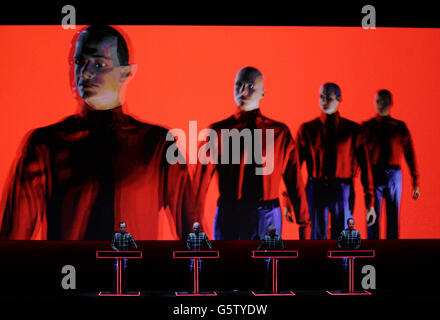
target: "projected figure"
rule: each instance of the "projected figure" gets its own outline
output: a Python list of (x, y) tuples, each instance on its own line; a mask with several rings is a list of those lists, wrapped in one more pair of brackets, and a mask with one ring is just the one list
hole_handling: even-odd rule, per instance
[(354, 201), (353, 179), (359, 166), (361, 170), (361, 181), (364, 189), (367, 212), (367, 220), (370, 225), (374, 223), (376, 216), (373, 205), (374, 196), (372, 176), (365, 141), (360, 125), (347, 119), (341, 117), (337, 110), (341, 99), (341, 90), (335, 83), (326, 83), (320, 87), (320, 105), (322, 112), (319, 117), (309, 122), (303, 123), (298, 131), (297, 140), (297, 148), (299, 152), (300, 163), (306, 162), (308, 174), (308, 181), (306, 189), (309, 208), (312, 225), (312, 231), (311, 238), (317, 240), (327, 239), (328, 217), (328, 211), (331, 211), (331, 238), (336, 239), (340, 232), (344, 229), (344, 225), (347, 219), (352, 216)]
[[(276, 228), (274, 225), (270, 225), (267, 229), (267, 233), (262, 240), (256, 250), (280, 250), (284, 249), (284, 243), (281, 237), (276, 234)], [(265, 280), (264, 282), (265, 292), (269, 292), (270, 285), (272, 272), (271, 273), (272, 259), (274, 258), (266, 258), (265, 261), (266, 266), (265, 271)], [(278, 259), (277, 257), (275, 263), (278, 264)]]
[[(200, 232), (200, 223), (196, 221), (193, 225), (193, 232), (188, 234), (186, 248), (191, 251), (200, 251), (206, 249), (212, 250), (212, 246), (207, 236), (204, 232)], [(193, 272), (194, 263), (194, 259), (190, 259), (190, 272)], [(202, 259), (199, 259), (199, 265), (198, 263), (199, 272), (201, 272), (202, 266)]]
[[(281, 234), (282, 218), (278, 196), (280, 182), (283, 177), (289, 195), (294, 206), (297, 222), (301, 227), (302, 238), (307, 237), (309, 222), (305, 192), (298, 167), (298, 160), (293, 139), (288, 128), (285, 124), (271, 120), (260, 113), (259, 104), (265, 93), (263, 85), (263, 74), (258, 70), (251, 67), (245, 67), (238, 72), (235, 79), (234, 98), (238, 107), (235, 114), (221, 121), (211, 124), (210, 128), (217, 133), (216, 147), (214, 151), (204, 149), (208, 144), (200, 147), (199, 154), (205, 152), (209, 155), (209, 162), (197, 166), (193, 183), (195, 186), (200, 208), (204, 208), (206, 194), (213, 175), (217, 170), (220, 195), (214, 221), (214, 240), (247, 240), (260, 239), (264, 236), (269, 225), (275, 225), (278, 233)], [(258, 170), (263, 171), (257, 175)]]
[(184, 165), (169, 165), (165, 157), (167, 148), (172, 142), (166, 142), (167, 129), (139, 121), (124, 112), (121, 105), (123, 87), (133, 75), (136, 65), (130, 64), (127, 45), (121, 34), (112, 27), (104, 26), (92, 26), (78, 33), (74, 55), (74, 78), (82, 107), (80, 113), (72, 115), (55, 124), (33, 130), (25, 143), (9, 188), (1, 224), (0, 239), (98, 240), (110, 240), (119, 220), (124, 220), (131, 226), (132, 234), (140, 240), (157, 239), (159, 210), (167, 207), (174, 219), (177, 235), (181, 237), (190, 227), (195, 215), (188, 210), (192, 201), (186, 169)]
[[(129, 251), (130, 245), (135, 249), (139, 249), (132, 235), (126, 232), (127, 225), (122, 220), (119, 224), (119, 232), (116, 232), (113, 236), (111, 244), (111, 248), (116, 251)], [(127, 293), (127, 279), (128, 259), (124, 258), (125, 259), (121, 259), (122, 285), (122, 293)], [(117, 259), (115, 259), (114, 268), (115, 275), (114, 279), (116, 279), (117, 265)], [(114, 280), (113, 285), (113, 291), (116, 292), (116, 280)]]
[[(376, 95), (376, 102), (377, 116), (362, 124), (366, 136), (369, 155), (371, 162), (373, 175), (375, 196), (375, 210), (379, 218), (381, 212), (382, 199), (386, 200), (387, 234), (387, 239), (397, 239), (399, 235), (399, 215), (402, 187), (402, 173), (400, 168), (401, 156), (404, 155), (412, 176), (413, 198), (418, 199), (420, 192), (419, 193), (418, 175), (413, 145), (410, 133), (405, 123), (393, 118), (389, 115), (389, 111), (392, 104), (392, 96), (390, 91), (386, 90), (380, 90)], [(368, 239), (379, 239), (379, 219), (377, 219), (376, 223), (368, 228)]]

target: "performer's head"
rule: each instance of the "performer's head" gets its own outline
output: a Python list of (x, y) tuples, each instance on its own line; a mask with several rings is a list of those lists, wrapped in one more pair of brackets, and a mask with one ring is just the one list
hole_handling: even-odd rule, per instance
[(349, 230), (353, 230), (354, 228), (355, 222), (353, 218), (348, 218), (347, 221), (347, 225)]
[(200, 224), (199, 222), (195, 222), (193, 225), (193, 230), (195, 234), (198, 234), (200, 231)]
[(263, 84), (263, 77), (262, 73), (258, 70), (252, 67), (245, 67), (238, 72), (235, 79), (234, 94), (234, 99), (238, 107), (244, 111), (248, 111), (253, 110), (259, 108), (259, 103), (265, 92)]
[(120, 100), (121, 88), (133, 74), (136, 65), (130, 65), (127, 43), (121, 34), (115, 29), (109, 26), (91, 26), (81, 31), (77, 41), (74, 56), (74, 71), (75, 81), (79, 95), (89, 107), (98, 110), (105, 110), (114, 108), (120, 105)]
[(120, 233), (124, 234), (126, 231), (126, 226), (127, 228), (126, 222), (122, 221), (119, 223), (119, 227)]
[(385, 89), (384, 89), (377, 91), (376, 98), (376, 105), (377, 113), (380, 115), (385, 116), (389, 115), (389, 110), (392, 105), (392, 96), (390, 91)]
[(334, 83), (324, 83), (320, 88), (320, 106), (322, 111), (327, 114), (332, 114), (337, 112), (338, 106), (341, 100), (341, 91), (338, 85)]
[(274, 225), (270, 225), (268, 228), (268, 233), (270, 236), (274, 236), (276, 233), (276, 227)]

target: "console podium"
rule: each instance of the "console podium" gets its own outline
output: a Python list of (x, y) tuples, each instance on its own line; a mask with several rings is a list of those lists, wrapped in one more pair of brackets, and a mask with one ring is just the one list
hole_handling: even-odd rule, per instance
[(327, 256), (329, 258), (348, 258), (349, 270), (349, 275), (348, 273), (349, 281), (349, 287), (347, 292), (331, 291), (325, 291), (331, 295), (369, 295), (373, 294), (367, 291), (368, 290), (356, 291), (354, 289), (354, 258), (371, 258), (375, 257), (375, 250), (337, 250), (333, 251), (328, 251)]
[(272, 261), (273, 265), (272, 270), (272, 279), (273, 289), (272, 293), (257, 293), (252, 291), (253, 296), (286, 296), (295, 295), (295, 293), (291, 291), (280, 293), (282, 292), (278, 292), (278, 272), (277, 259), (280, 258), (284, 259), (289, 258), (298, 258), (298, 250), (253, 250), (252, 253), (252, 258), (273, 258)]
[(116, 279), (117, 289), (116, 293), (108, 293), (100, 291), (98, 295), (101, 296), (140, 296), (140, 292), (138, 291), (131, 293), (122, 293), (121, 282), (122, 282), (121, 259), (142, 259), (142, 251), (96, 251), (96, 259), (117, 259)]
[(194, 284), (193, 293), (181, 292), (175, 292), (175, 296), (217, 296), (216, 291), (200, 293), (199, 288), (199, 267), (200, 259), (214, 259), (219, 258), (219, 251), (215, 250), (210, 250), (208, 251), (173, 251), (173, 259), (194, 259), (193, 270), (193, 282)]

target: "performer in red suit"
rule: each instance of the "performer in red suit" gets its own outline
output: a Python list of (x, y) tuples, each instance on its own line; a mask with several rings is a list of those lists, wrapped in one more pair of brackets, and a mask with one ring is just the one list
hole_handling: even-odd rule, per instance
[(91, 26), (81, 32), (76, 43), (74, 62), (74, 74), (78, 93), (82, 100), (82, 110), (55, 124), (33, 130), (27, 138), (6, 195), (5, 206), (2, 211), (0, 239), (110, 240), (120, 221), (126, 221), (131, 227), (131, 232), (136, 239), (158, 239), (158, 216), (161, 208), (168, 208), (174, 219), (177, 234), (181, 237), (190, 231), (192, 221), (197, 220), (197, 214), (191, 210), (192, 201), (190, 183), (185, 166), (180, 164), (170, 165), (166, 159), (166, 149), (174, 142), (166, 140), (168, 130), (162, 127), (142, 122), (125, 113), (121, 104), (121, 87), (127, 83), (134, 71), (135, 65), (130, 64), (126, 41), (118, 31), (108, 26)]
[(331, 83), (327, 83), (320, 87), (320, 106), (322, 111), (319, 117), (309, 122), (303, 123), (299, 130), (296, 141), (301, 165), (305, 161), (309, 177), (306, 190), (312, 225), (311, 238), (317, 240), (327, 239), (328, 217), (328, 212), (332, 213), (331, 220), (331, 238), (336, 239), (342, 230), (346, 227), (345, 223), (352, 215), (354, 204), (354, 197), (353, 180), (360, 166), (361, 172), (361, 181), (364, 189), (365, 203), (367, 210), (367, 220), (370, 225), (375, 222), (373, 182), (365, 139), (360, 125), (341, 116), (337, 110), (341, 99), (341, 91), (338, 85)]
[[(304, 239), (310, 237), (310, 224), (304, 188), (299, 168), (298, 159), (294, 141), (289, 129), (285, 124), (271, 119), (262, 114), (259, 108), (259, 103), (265, 94), (262, 73), (253, 67), (245, 67), (238, 72), (235, 81), (234, 97), (238, 108), (234, 114), (224, 120), (211, 124), (210, 129), (216, 133), (216, 154), (211, 153), (209, 161), (198, 165), (194, 179), (194, 184), (200, 208), (204, 208), (204, 204), (208, 188), (215, 171), (217, 171), (220, 196), (214, 222), (214, 240), (250, 240), (263, 238), (269, 225), (275, 225), (278, 234), (281, 234), (282, 216), (278, 196), (281, 179), (284, 181), (296, 215), (296, 221), (300, 227), (300, 237)], [(230, 141), (238, 137), (239, 148), (234, 149), (234, 141)], [(264, 167), (268, 172), (256, 173)], [(226, 136), (224, 132), (230, 132), (231, 136)], [(262, 132), (259, 139), (257, 132)], [(272, 131), (272, 139), (268, 135)], [(266, 158), (266, 164), (261, 160)], [(200, 151), (204, 151), (203, 146)]]
[[(399, 235), (399, 216), (402, 187), (402, 174), (400, 165), (403, 154), (410, 170), (412, 179), (413, 193), (413, 198), (417, 200), (420, 194), (419, 189), (419, 176), (415, 159), (415, 154), (412, 139), (409, 131), (405, 123), (390, 116), (389, 111), (392, 104), (392, 96), (390, 91), (384, 89), (379, 91), (376, 96), (376, 102), (377, 116), (363, 123), (362, 125), (366, 135), (369, 154), (372, 166), (375, 196), (375, 210), (379, 218), (381, 212), (382, 199), (386, 201), (387, 233), (387, 239), (397, 239)], [(378, 219), (374, 225), (368, 227), (368, 239), (379, 239), (379, 219)]]

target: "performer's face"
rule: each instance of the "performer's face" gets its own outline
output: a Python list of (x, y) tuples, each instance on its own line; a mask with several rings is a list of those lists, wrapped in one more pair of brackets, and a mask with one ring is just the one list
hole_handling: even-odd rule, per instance
[(332, 114), (336, 112), (337, 112), (339, 101), (336, 96), (336, 94), (327, 88), (324, 88), (323, 85), (320, 89), (320, 106), (322, 111), (327, 114)]
[(354, 220), (349, 220), (348, 222), (348, 226), (349, 230), (353, 230), (354, 228), (354, 224), (355, 226)]
[(111, 37), (103, 39), (99, 41), (91, 39), (90, 40), (86, 30), (80, 36), (77, 42), (74, 59), (75, 65), (75, 79), (79, 95), (83, 98), (86, 104), (95, 109), (100, 110), (111, 109), (119, 105), (119, 99), (120, 89), (130, 71), (130, 66), (120, 66), (117, 54), (117, 44), (116, 39)]
[(234, 99), (238, 107), (245, 111), (254, 109), (258, 107), (260, 99), (264, 96), (263, 78), (260, 74), (251, 71), (241, 70), (237, 75), (235, 80), (234, 95)]
[(125, 233), (126, 231), (126, 224), (120, 224), (119, 228), (121, 233)]
[(200, 231), (200, 224), (194, 224), (193, 226), (193, 230), (197, 235)]
[(376, 94), (376, 108), (378, 113), (381, 114), (387, 114), (389, 111), (390, 106), (389, 101), (389, 100), (383, 97), (382, 97), (378, 94)]

